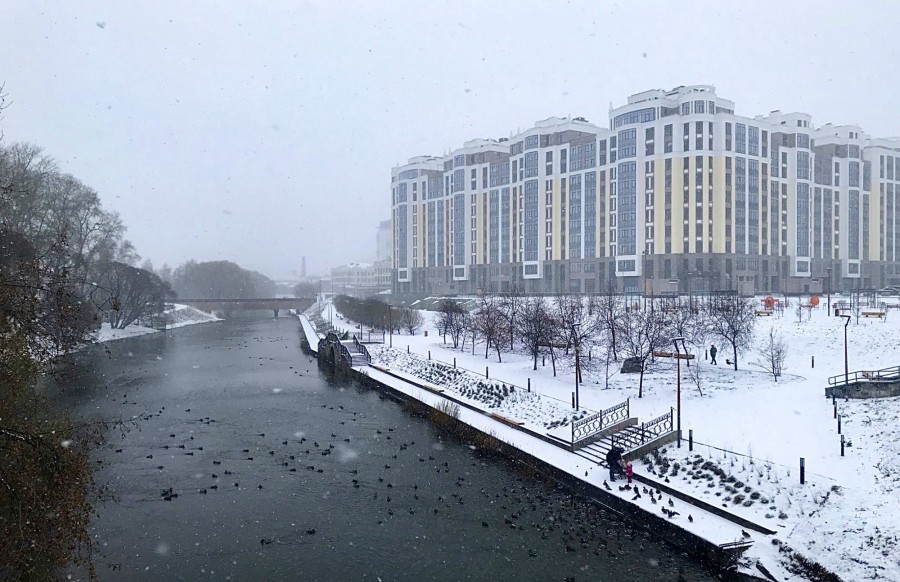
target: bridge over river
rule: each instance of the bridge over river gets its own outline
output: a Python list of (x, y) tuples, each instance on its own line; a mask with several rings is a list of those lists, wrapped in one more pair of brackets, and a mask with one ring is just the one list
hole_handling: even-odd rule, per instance
[(178, 303), (185, 304), (207, 312), (220, 311), (249, 310), (272, 310), (277, 318), (280, 310), (294, 309), (301, 312), (309, 307), (315, 302), (315, 298), (299, 297), (279, 297), (274, 298), (228, 299), (178, 299)]

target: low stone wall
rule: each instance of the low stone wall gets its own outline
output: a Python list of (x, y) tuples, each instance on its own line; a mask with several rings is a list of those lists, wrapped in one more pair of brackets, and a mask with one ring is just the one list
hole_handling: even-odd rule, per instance
[(825, 389), (825, 395), (830, 399), (833, 395), (837, 398), (869, 399), (874, 398), (883, 398), (900, 396), (900, 380), (881, 381), (873, 380), (854, 383), (848, 387), (842, 386), (829, 387)]

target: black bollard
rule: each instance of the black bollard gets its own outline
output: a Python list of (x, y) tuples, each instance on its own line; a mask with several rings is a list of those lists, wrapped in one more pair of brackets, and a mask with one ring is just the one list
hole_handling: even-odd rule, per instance
[(531, 380), (529, 377), (527, 380), (527, 390), (530, 394), (531, 388)]
[(410, 347), (408, 344), (407, 349), (409, 355), (410, 353)]
[(815, 355), (811, 356), (811, 367), (814, 368), (815, 366)]
[(429, 349), (428, 354), (428, 360), (431, 360), (431, 353)]
[(453, 365), (455, 369), (457, 366), (456, 357), (454, 357), (453, 360)]
[(571, 394), (572, 403), (572, 407), (575, 408), (575, 394), (573, 391)]
[(805, 484), (805, 458), (800, 457), (800, 482), (801, 484)]
[(838, 415), (837, 412), (837, 406), (835, 401), (833, 404), (833, 418), (835, 418), (836, 419)]
[(689, 451), (693, 451), (693, 430), (689, 428), (689, 439), (688, 437), (689, 445)]
[(485, 375), (486, 379), (489, 379), (489, 368), (490, 367), (486, 366)]
[(837, 424), (838, 434), (841, 434), (841, 417), (840, 413), (837, 417)]
[(844, 435), (841, 435), (841, 456), (844, 457), (845, 455), (845, 439)]

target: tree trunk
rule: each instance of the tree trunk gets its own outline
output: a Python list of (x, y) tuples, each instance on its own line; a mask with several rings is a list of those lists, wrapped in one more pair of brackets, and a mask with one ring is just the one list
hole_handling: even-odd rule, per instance
[(539, 354), (537, 350), (533, 352), (534, 360), (533, 370), (536, 371), (537, 369), (537, 362), (538, 356)]
[(737, 353), (737, 347), (735, 342), (732, 342), (733, 352), (733, 362), (734, 370), (736, 371), (738, 370)]
[(642, 363), (640, 375), (639, 380), (639, 393), (638, 397), (642, 399), (642, 388), (644, 373), (644, 364)]

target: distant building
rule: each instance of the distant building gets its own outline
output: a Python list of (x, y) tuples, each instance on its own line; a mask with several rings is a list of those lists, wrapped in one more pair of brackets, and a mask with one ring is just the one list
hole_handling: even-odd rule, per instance
[(376, 261), (391, 260), (392, 238), (391, 219), (379, 222), (376, 235)]
[(352, 294), (358, 292), (368, 294), (390, 289), (391, 283), (391, 270), (390, 259), (373, 263), (351, 263), (331, 269), (331, 285), (335, 293), (343, 293)]
[(443, 157), (419, 156), (391, 170), (393, 285), (395, 293), (474, 293), (481, 289), (500, 291), (515, 284), (530, 293), (597, 292), (611, 285), (638, 292), (739, 290), (743, 294), (769, 291), (807, 292), (900, 284), (900, 139), (873, 139), (857, 126), (814, 125), (810, 114), (773, 112), (756, 118), (736, 115), (734, 102), (718, 96), (713, 86), (699, 85), (640, 92), (609, 113), (609, 130), (579, 118), (548, 118), (508, 139), (474, 139)]

